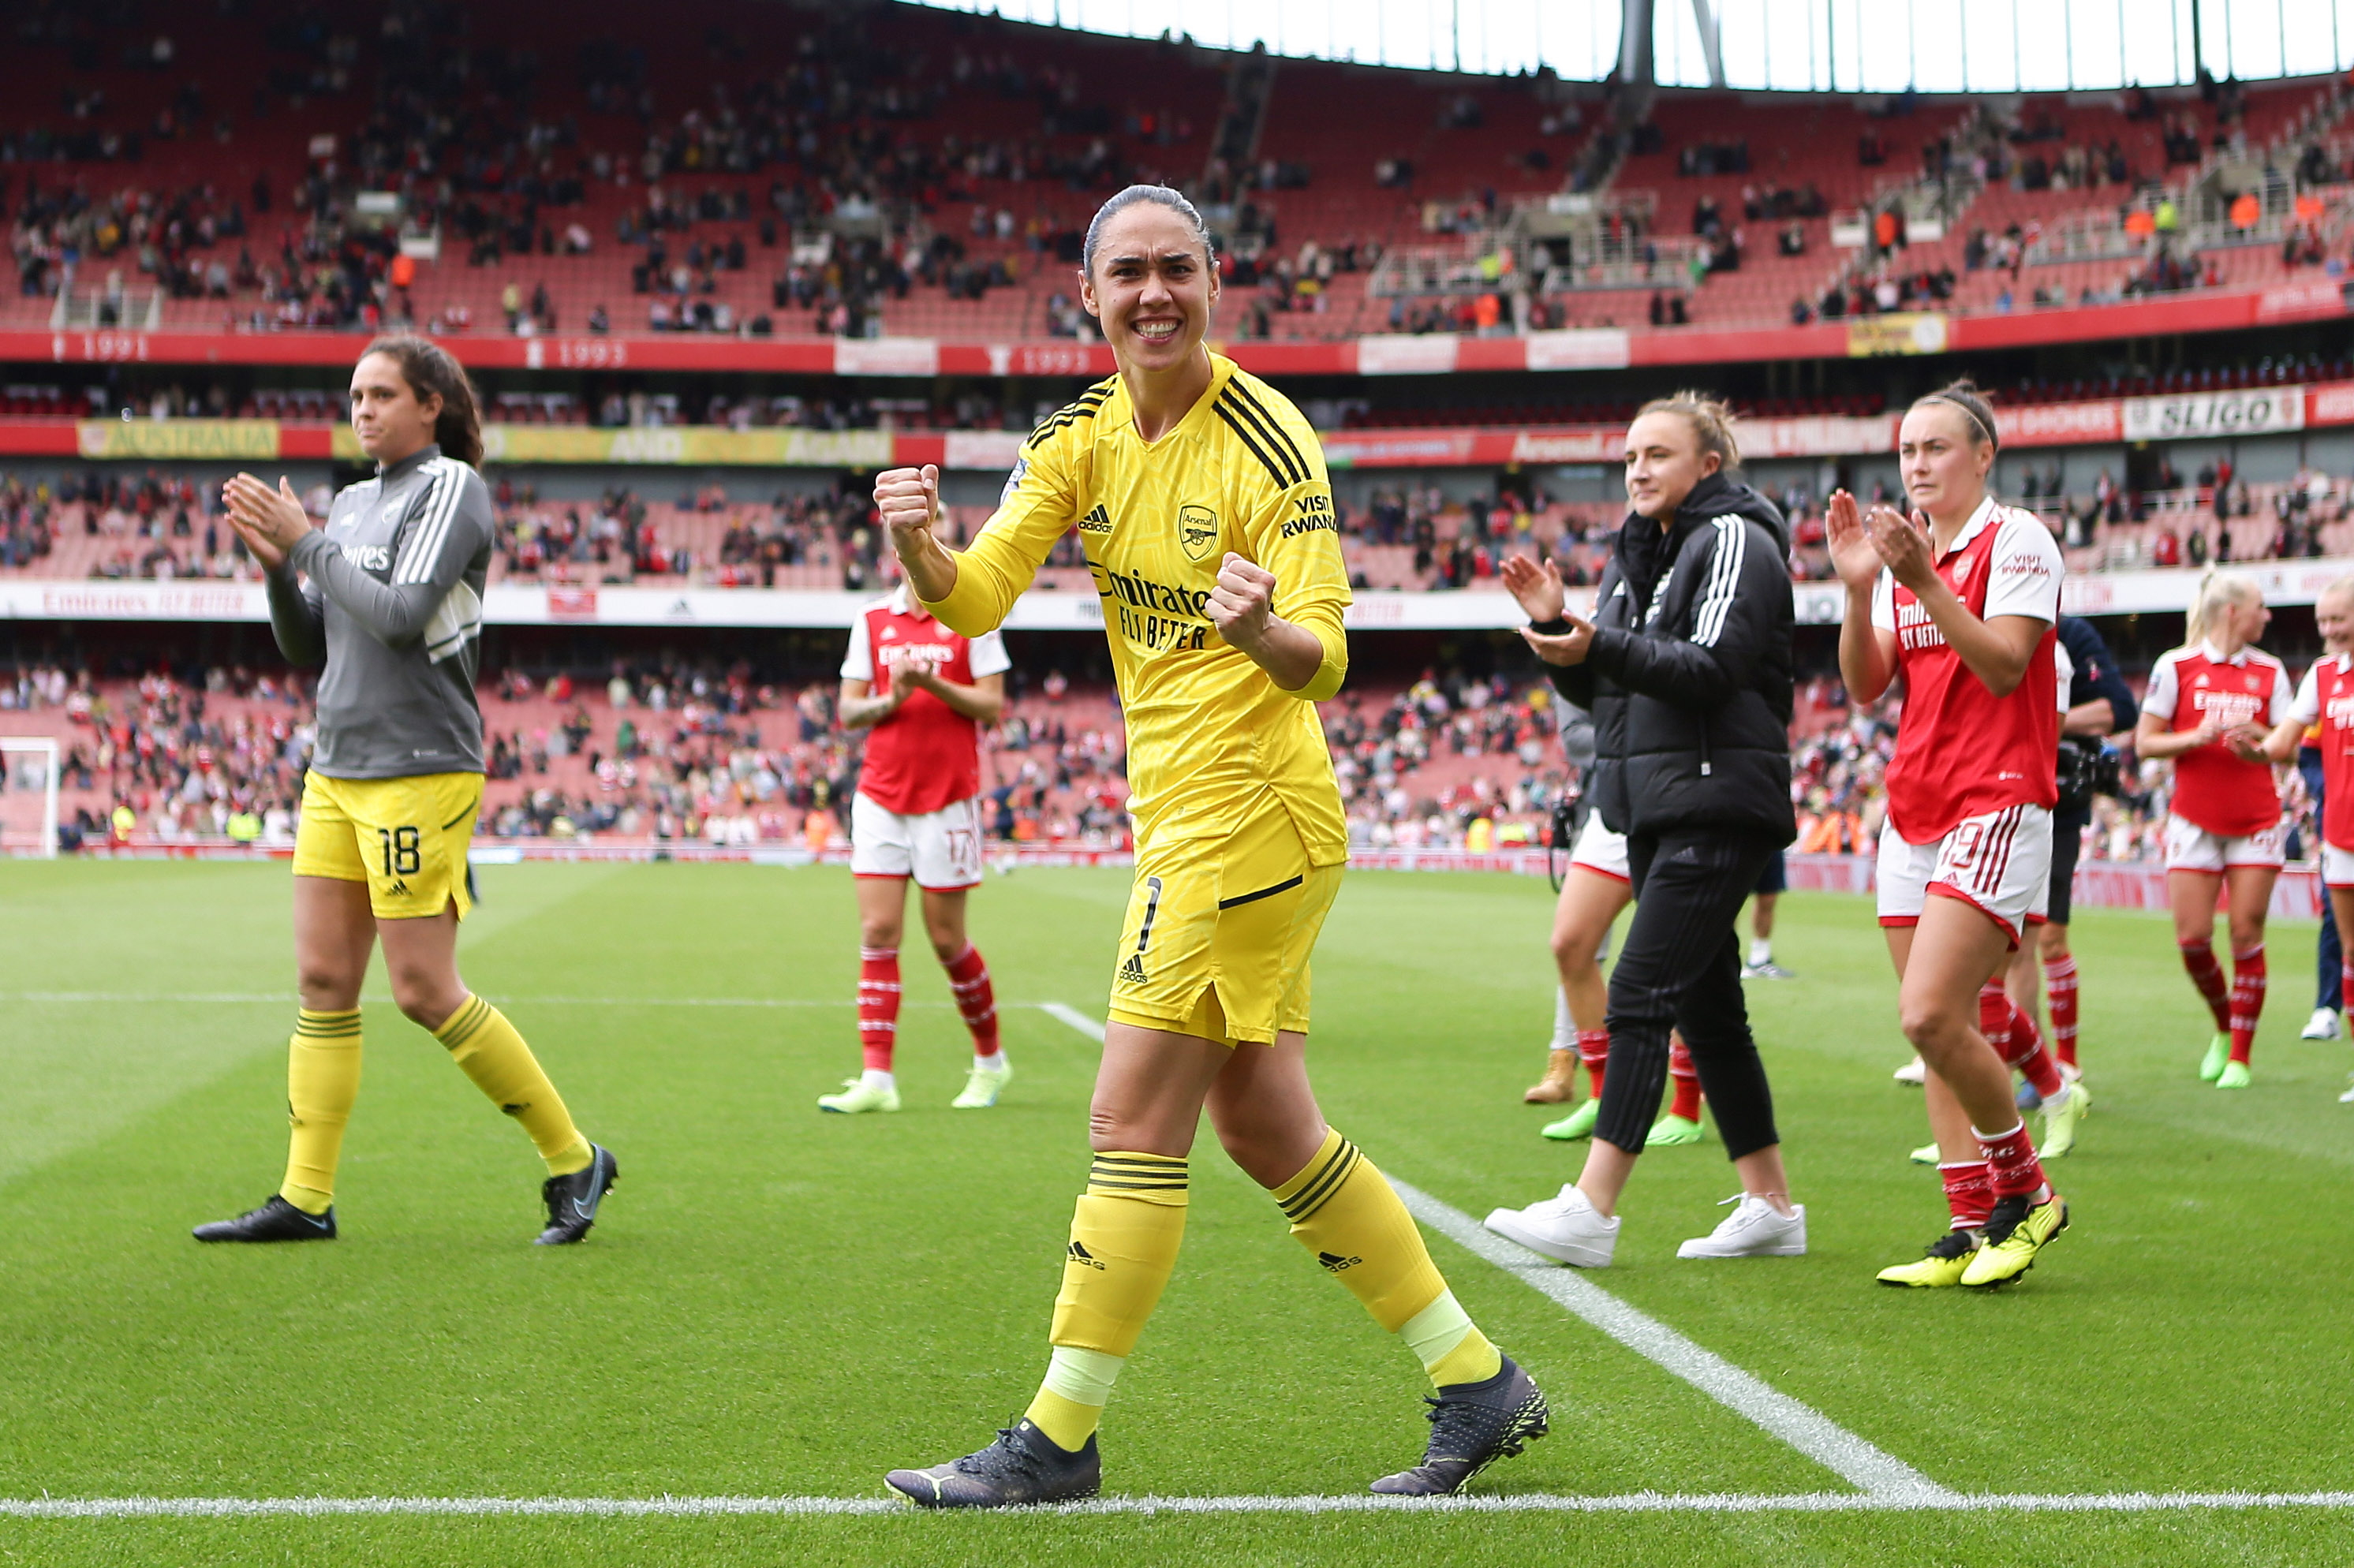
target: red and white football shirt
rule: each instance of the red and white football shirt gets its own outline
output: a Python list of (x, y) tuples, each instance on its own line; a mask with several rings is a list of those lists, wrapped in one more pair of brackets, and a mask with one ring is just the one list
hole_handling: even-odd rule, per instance
[(2324, 791), (2322, 835), (2326, 842), (2343, 850), (2354, 850), (2354, 653), (2327, 654), (2310, 668), (2295, 695), (2290, 716), (2309, 728), (2319, 724), (2317, 745), (2322, 756)]
[[(896, 712), (874, 726), (865, 745), (858, 791), (886, 810), (905, 816), (932, 813), (979, 793), (978, 725), (928, 691), (916, 689)], [(891, 597), (864, 608), (854, 620), (849, 649), (840, 672), (843, 678), (867, 681), (878, 694), (888, 687), (894, 670), (910, 661), (928, 664), (944, 681), (965, 685), (1011, 668), (1001, 634), (993, 630), (970, 641), (928, 615), (902, 585)]]
[[(2251, 646), (2226, 658), (2209, 642), (2163, 653), (2155, 663), (2141, 711), (2168, 721), (2170, 733), (2196, 731), (2211, 715), (2227, 727), (2253, 721), (2268, 730), (2289, 717), (2293, 689), (2279, 660)], [(2282, 814), (2273, 772), (2268, 762), (2243, 760), (2220, 740), (2176, 757), (2172, 813), (2222, 840), (2260, 833), (2278, 824)]]
[(1897, 666), (1906, 683), (1895, 752), (1887, 772), (1889, 818), (1905, 842), (1918, 845), (1940, 841), (1963, 821), (2018, 805), (2055, 807), (2059, 714), (2054, 652), (2063, 561), (2050, 529), (2032, 514), (1988, 501), (1982, 502), (1937, 565), (1938, 575), (1979, 620), (2020, 615), (2046, 622), (2021, 682), (2008, 695), (1997, 697), (1964, 663), (1915, 597), (1884, 568), (1873, 593), (1872, 625), (1895, 634)]

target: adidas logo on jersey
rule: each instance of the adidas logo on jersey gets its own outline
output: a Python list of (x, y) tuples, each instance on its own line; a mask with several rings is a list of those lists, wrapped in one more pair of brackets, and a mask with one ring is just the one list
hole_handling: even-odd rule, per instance
[(1129, 985), (1142, 985), (1148, 983), (1148, 977), (1140, 954), (1131, 954), (1122, 964), (1118, 972), (1119, 983)]
[(1362, 1265), (1363, 1259), (1359, 1256), (1342, 1256), (1328, 1252), (1319, 1252), (1318, 1258), (1320, 1266), (1336, 1275), (1352, 1266)]
[(1096, 1259), (1080, 1242), (1074, 1240), (1069, 1243), (1066, 1254), (1066, 1261), (1100, 1271), (1107, 1271), (1107, 1266)]
[(1108, 534), (1113, 531), (1114, 524), (1107, 508), (1099, 503), (1081, 518), (1077, 524), (1077, 530), (1083, 533)]

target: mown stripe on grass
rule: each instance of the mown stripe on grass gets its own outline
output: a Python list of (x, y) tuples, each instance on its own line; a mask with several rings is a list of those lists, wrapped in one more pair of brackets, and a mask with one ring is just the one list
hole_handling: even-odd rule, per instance
[[(1585, 1497), (1543, 1494), (1443, 1498), (1392, 1498), (1363, 1494), (1332, 1496), (1115, 1497), (1019, 1512), (1099, 1515), (1388, 1513), (1848, 1513), (1956, 1510), (1979, 1512), (2064, 1513), (2354, 1509), (2354, 1492), (2254, 1493), (2140, 1492), (2029, 1495), (1944, 1493), (1935, 1499), (1863, 1492), (1675, 1494), (1647, 1492)], [(0, 1499), (0, 1518), (69, 1520), (374, 1516), (498, 1517), (503, 1516), (649, 1517), (908, 1515), (916, 1511), (907, 1503), (882, 1498), (663, 1496), (649, 1498), (161, 1498)]]

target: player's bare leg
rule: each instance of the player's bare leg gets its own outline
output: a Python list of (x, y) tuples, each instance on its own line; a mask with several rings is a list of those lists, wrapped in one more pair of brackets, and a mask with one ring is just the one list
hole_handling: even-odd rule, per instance
[(1583, 1064), (1589, 1076), (1589, 1097), (1568, 1117), (1543, 1128), (1545, 1137), (1574, 1140), (1590, 1136), (1598, 1108), (1608, 1042), (1606, 1028), (1607, 985), (1597, 956), (1617, 916), (1633, 901), (1627, 883), (1587, 868), (1573, 866), (1564, 878), (1550, 940), (1562, 991), (1575, 1031), (1575, 1054), (1555, 1038), (1545, 1079), (1524, 1095), (1531, 1103), (1557, 1103), (1575, 1097), (1574, 1069)]

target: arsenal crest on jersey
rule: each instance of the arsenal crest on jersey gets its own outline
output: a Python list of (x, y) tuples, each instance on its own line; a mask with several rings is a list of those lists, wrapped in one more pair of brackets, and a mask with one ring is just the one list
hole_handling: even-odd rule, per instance
[(1188, 558), (1197, 562), (1204, 560), (1214, 546), (1219, 537), (1219, 528), (1216, 514), (1211, 508), (1198, 505), (1181, 506), (1178, 521), (1179, 542)]

